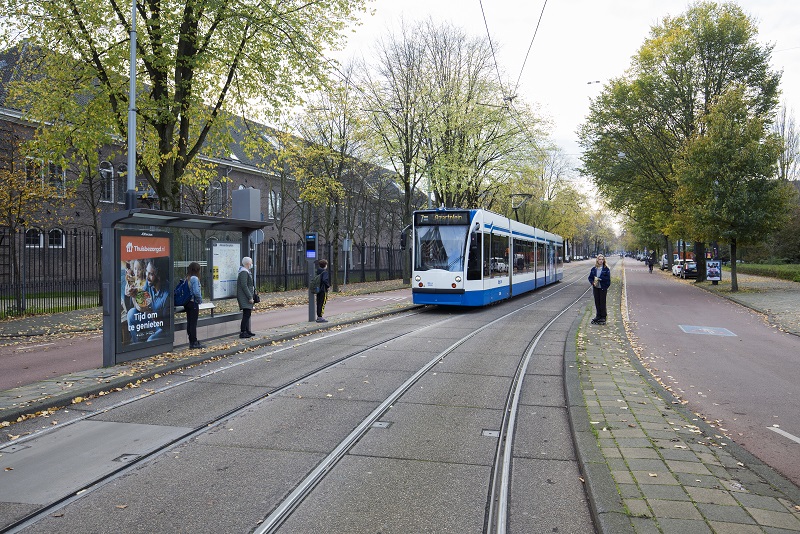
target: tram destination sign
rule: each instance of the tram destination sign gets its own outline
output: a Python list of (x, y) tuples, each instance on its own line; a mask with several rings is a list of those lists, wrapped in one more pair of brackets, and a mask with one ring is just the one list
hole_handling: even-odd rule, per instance
[(415, 226), (448, 225), (469, 225), (470, 221), (470, 216), (468, 211), (444, 211), (442, 212), (419, 212), (415, 213)]

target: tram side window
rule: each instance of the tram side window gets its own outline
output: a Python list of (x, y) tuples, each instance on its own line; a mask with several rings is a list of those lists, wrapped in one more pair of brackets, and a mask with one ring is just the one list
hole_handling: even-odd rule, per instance
[(488, 277), (501, 276), (508, 276), (509, 267), (508, 263), (509, 245), (509, 238), (506, 236), (498, 235), (493, 233), (489, 235), (489, 239), (488, 249), (488, 255), (484, 255), (485, 269), (488, 269)]
[(534, 245), (532, 242), (515, 239), (514, 242), (514, 254), (513, 269), (515, 274), (529, 272), (533, 269), (534, 255)]
[(470, 242), (468, 251), (467, 268), (467, 280), (481, 280), (481, 255), (483, 236), (482, 232), (470, 232)]

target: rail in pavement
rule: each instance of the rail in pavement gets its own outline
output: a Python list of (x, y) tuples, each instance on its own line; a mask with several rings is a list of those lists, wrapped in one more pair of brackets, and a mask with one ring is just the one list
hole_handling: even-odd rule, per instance
[[(621, 278), (616, 276), (609, 297), (609, 323), (603, 327), (588, 324), (592, 305), (588, 303), (585, 314), (572, 326), (576, 343), (565, 348), (567, 397), (582, 470), (598, 531), (604, 534), (645, 533), (777, 533), (800, 532), (800, 490), (680, 406), (641, 366), (625, 336), (621, 313)], [(69, 404), (73, 398), (134, 384), (154, 375), (255, 346), (268, 344), (306, 332), (357, 321), (379, 313), (394, 313), (403, 307), (394, 304), (375, 311), (330, 317), (331, 323), (293, 325), (261, 333), (261, 337), (230, 344), (227, 348), (198, 355), (187, 352), (131, 367), (116, 377), (110, 369), (98, 369), (59, 378), (59, 387), (40, 383), (0, 393), (0, 421), (47, 407)]]
[[(240, 339), (236, 335), (216, 340), (203, 350), (191, 350), (185, 345), (171, 352), (106, 368), (98, 367), (64, 375), (7, 390), (0, 391), (0, 427), (23, 418), (34, 417), (87, 399), (92, 396), (127, 388), (138, 387), (151, 378), (222, 357), (287, 340), (301, 335), (399, 312), (416, 307), (409, 302), (390, 302), (383, 305), (379, 301), (376, 305), (357, 311), (328, 316), (329, 323), (300, 322), (274, 327), (258, 327), (258, 314), (253, 315), (253, 326), (257, 335), (249, 339)], [(63, 313), (55, 316), (30, 317), (23, 321), (16, 321), (12, 327), (6, 326), (6, 334), (22, 329), (30, 335), (39, 335), (57, 344), (58, 336), (48, 337), (51, 332), (62, 332), (57, 326), (66, 320)], [(76, 329), (84, 316), (93, 312), (74, 312), (70, 320)]]

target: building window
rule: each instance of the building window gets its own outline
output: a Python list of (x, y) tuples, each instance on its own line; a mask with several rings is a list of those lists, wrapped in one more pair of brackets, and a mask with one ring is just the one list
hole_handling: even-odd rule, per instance
[(270, 190), (269, 194), (268, 211), (267, 215), (269, 220), (274, 220), (279, 218), (281, 213), (281, 199), (280, 192)]
[(65, 235), (63, 230), (57, 228), (55, 229), (51, 229), (48, 233), (48, 248), (65, 248)]
[(66, 196), (66, 170), (60, 166), (53, 163), (48, 163), (48, 172), (47, 179), (49, 184), (55, 191), (55, 196), (62, 198)]
[(276, 243), (274, 238), (270, 238), (268, 242), (268, 267), (271, 271), (275, 268), (276, 262)]
[(25, 164), (26, 181), (36, 181), (41, 183), (43, 187), (46, 184), (54, 188), (54, 196), (59, 197), (64, 197), (66, 189), (66, 173), (64, 169), (49, 161), (45, 166), (44, 160), (36, 158), (27, 157)]
[(113, 166), (110, 162), (104, 161), (99, 164), (100, 186), (100, 202), (109, 202), (109, 203), (114, 201), (114, 178), (115, 174)]
[(35, 181), (41, 182), (43, 178), (43, 171), (41, 163), (41, 160), (36, 159), (28, 157), (25, 161), (25, 166), (26, 182)]
[(208, 190), (208, 205), (207, 212), (212, 215), (217, 215), (221, 213), (224, 207), (225, 191), (225, 187), (220, 180), (215, 180), (210, 183)]
[(25, 231), (25, 246), (29, 248), (42, 248), (44, 244), (43, 239), (43, 234), (38, 228), (32, 228)]
[(296, 252), (295, 263), (296, 268), (301, 268), (305, 262), (305, 258), (304, 257), (305, 253), (305, 249), (304, 242), (300, 240), (297, 240), (295, 248)]
[(127, 165), (123, 163), (118, 165), (117, 170), (117, 178), (116, 182), (118, 186), (116, 193), (116, 201), (121, 204), (125, 204), (125, 199), (127, 188)]

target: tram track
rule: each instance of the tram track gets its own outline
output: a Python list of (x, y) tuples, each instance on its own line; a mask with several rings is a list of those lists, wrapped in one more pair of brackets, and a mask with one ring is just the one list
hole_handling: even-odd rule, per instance
[[(229, 419), (250, 409), (271, 396), (278, 394), (294, 386), (297, 382), (309, 379), (352, 358), (390, 341), (398, 339), (414, 332), (403, 332), (388, 339), (347, 354), (297, 377), (277, 387), (222, 413), (198, 425), (190, 431), (164, 443), (146, 454), (131, 459), (119, 468), (78, 488), (73, 492), (13, 523), (2, 528), (0, 533), (16, 533), (37, 522), (42, 518), (85, 496), (90, 492), (100, 488), (104, 484), (136, 469), (142, 464), (179, 445), (215, 428)], [(61, 431), (66, 427), (135, 403), (145, 398), (168, 391), (228, 370), (322, 339), (316, 338), (312, 340), (304, 340), (237, 362), (153, 390), (144, 394), (118, 402), (108, 407), (86, 413), (59, 426), (46, 428), (35, 434), (25, 436), (15, 441), (13, 445), (17, 447), (51, 432)], [(379, 323), (391, 322), (396, 316), (380, 320)], [(337, 331), (321, 337), (326, 338), (339, 335)], [(441, 320), (438, 324), (445, 323), (453, 318)], [(370, 325), (360, 325), (353, 329), (363, 328)], [(4, 451), (7, 447), (0, 447), (0, 452)], [(396, 317), (412, 315), (407, 313)]]
[[(253, 532), (257, 534), (271, 534), (276, 532), (287, 518), (313, 490), (314, 488), (336, 464), (399, 399), (426, 374), (460, 346), (480, 333), (554, 295), (582, 279), (580, 277), (544, 297), (495, 319), (461, 338), (430, 360), (399, 387), (365, 418), (281, 503)], [(561, 311), (536, 333), (523, 354), (512, 381), (504, 412), (488, 501), (485, 532), (505, 533), (507, 524), (507, 510), (510, 481), (511, 451), (513, 443), (515, 420), (525, 373), (536, 346), (546, 331), (565, 313), (582, 300), (589, 290), (585, 290), (579, 297), (568, 304)]]
[[(296, 376), (277, 387), (265, 392), (196, 426), (189, 431), (130, 461), (119, 468), (102, 476), (11, 524), (4, 527), (0, 532), (18, 532), (99, 489), (104, 485), (133, 471), (167, 451), (190, 441), (296, 385), (377, 348), (425, 329), (441, 326), (456, 318), (451, 316), (422, 327), (399, 333), (370, 345), (353, 350), (304, 374)], [(570, 287), (584, 278), (578, 276), (575, 280), (546, 288), (532, 302), (499, 317), (453, 343), (410, 377), (377, 407), (299, 484), (279, 506), (275, 507), (255, 532), (274, 532), (336, 464), (388, 409), (424, 376), (449, 354), (481, 332), (505, 319), (532, 307)], [(514, 421), (513, 416), (527, 365), (541, 336), (559, 317), (583, 298), (585, 293), (563, 308), (561, 312), (537, 332), (525, 352), (512, 382), (501, 437), (498, 441), (498, 459), (503, 458), (494, 466), (492, 479), (500, 480), (500, 484), (493, 484), (489, 499), (491, 512), (487, 516), (487, 531), (504, 532), (498, 525), (505, 525), (503, 514), (509, 481), (510, 447), (499, 445), (513, 442)], [(60, 428), (133, 403), (156, 394), (163, 393), (209, 376), (321, 339), (329, 338), (340, 333), (334, 332), (313, 340), (303, 340), (184, 380), (170, 384), (141, 395), (83, 415), (60, 426)], [(387, 319), (351, 328), (346, 331), (387, 323), (395, 318)], [(17, 443), (34, 440), (38, 436), (29, 436)], [(406, 317), (412, 314), (403, 314), (396, 317)]]

